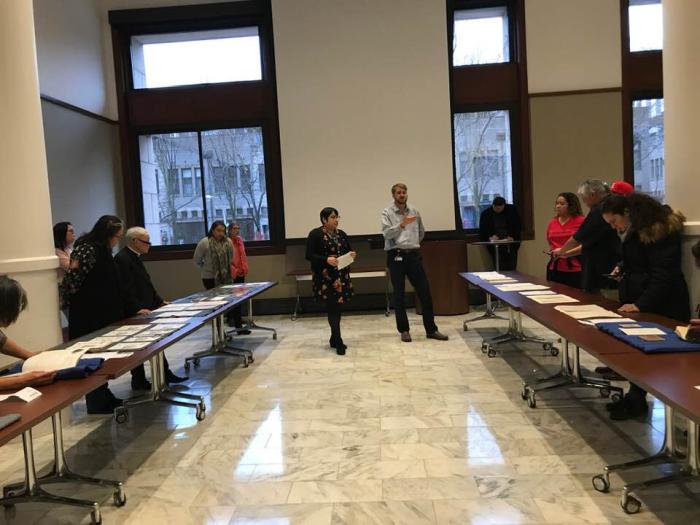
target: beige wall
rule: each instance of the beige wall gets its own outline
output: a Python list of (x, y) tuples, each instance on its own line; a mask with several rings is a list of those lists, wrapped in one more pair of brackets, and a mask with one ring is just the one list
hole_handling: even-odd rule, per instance
[(537, 93), (616, 87), (621, 87), (620, 0), (525, 0), (529, 93)]
[(597, 178), (608, 181), (622, 178), (623, 171), (622, 160), (621, 96), (619, 92), (608, 93), (532, 98), (530, 102), (532, 147), (535, 240), (526, 242), (521, 250), (519, 270), (544, 277), (547, 258), (542, 252), (547, 246), (545, 235), (546, 226), (553, 215), (553, 205), (556, 195), (562, 191), (576, 192), (579, 183), (588, 178)]

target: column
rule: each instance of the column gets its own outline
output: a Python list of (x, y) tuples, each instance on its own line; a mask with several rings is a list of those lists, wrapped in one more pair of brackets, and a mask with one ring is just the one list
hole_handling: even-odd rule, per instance
[(700, 271), (695, 266), (689, 249), (700, 237), (700, 174), (698, 167), (697, 129), (700, 124), (700, 100), (698, 96), (700, 84), (700, 41), (697, 37), (697, 27), (700, 22), (700, 3), (696, 0), (663, 0), (664, 29), (663, 74), (665, 113), (665, 168), (666, 200), (672, 206), (682, 211), (687, 216), (683, 256), (684, 272), (689, 282), (692, 305), (697, 304), (700, 299)]
[(0, 225), (0, 274), (7, 274), (21, 282), (29, 295), (29, 307), (6, 332), (24, 346), (33, 351), (43, 350), (60, 342), (61, 334), (59, 319), (56, 270), (58, 263), (54, 253), (48, 179), (38, 80), (32, 0), (27, 0), (0, 1)]

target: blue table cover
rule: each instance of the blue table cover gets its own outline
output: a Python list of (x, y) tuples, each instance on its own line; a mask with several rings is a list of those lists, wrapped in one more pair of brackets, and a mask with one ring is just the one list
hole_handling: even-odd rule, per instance
[(665, 333), (664, 340), (660, 341), (648, 341), (643, 339), (639, 336), (630, 336), (623, 333), (621, 328), (631, 323), (600, 323), (596, 325), (600, 330), (648, 354), (661, 353), (690, 352), (700, 352), (700, 343), (696, 343), (685, 341), (678, 336), (673, 329), (655, 323), (647, 322), (635, 322), (634, 324), (639, 325), (644, 328), (657, 328)]

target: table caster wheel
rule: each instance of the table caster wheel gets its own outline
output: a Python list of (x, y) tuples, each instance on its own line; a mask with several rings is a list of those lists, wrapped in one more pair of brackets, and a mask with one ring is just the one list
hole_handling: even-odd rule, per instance
[(273, 334), (273, 340), (277, 340), (277, 334), (275, 331)]
[(489, 346), (488, 343), (484, 342), (482, 342), (481, 347), (481, 351), (482, 353), (486, 353)]
[(532, 409), (536, 408), (537, 404), (536, 403), (535, 391), (529, 391), (527, 401), (528, 407)]
[(641, 501), (635, 497), (630, 494), (623, 494), (619, 503), (626, 514), (634, 514), (638, 513), (641, 509)]
[(116, 423), (121, 424), (125, 423), (126, 422), (128, 418), (128, 414), (127, 410), (123, 407), (119, 407), (115, 409), (114, 416)]
[(599, 391), (601, 397), (605, 398), (609, 398), (611, 394), (611, 393), (610, 389), (606, 388), (601, 388)]
[(189, 361), (186, 361), (184, 364), (184, 371), (187, 373), (189, 373), (191, 366)]
[(200, 364), (200, 359), (198, 358), (196, 358), (192, 360), (193, 364), (195, 368), (199, 368)]
[(199, 405), (196, 410), (196, 415), (195, 413), (196, 418), (198, 421), (202, 421), (205, 419), (206, 415), (206, 411), (204, 406), (203, 405)]
[(614, 402), (619, 402), (623, 399), (621, 394), (617, 392), (615, 393), (613, 393), (610, 399)]
[(487, 355), (489, 358), (493, 358), (496, 357), (497, 353), (496, 350), (489, 345), (487, 351)]
[(125, 505), (127, 501), (127, 497), (122, 488), (119, 488), (118, 490), (114, 492), (113, 496), (113, 500), (116, 507), (121, 507)]
[(5, 488), (3, 490), (3, 497), (6, 498), (14, 497), (15, 495), (15, 491), (11, 489)]
[(527, 385), (523, 385), (521, 391), (521, 397), (523, 400), (527, 400), (529, 396), (529, 388)]
[(101, 525), (102, 523), (102, 519), (100, 510), (96, 507), (95, 509), (91, 511), (91, 520), (93, 525)]
[(465, 321), (463, 324), (463, 331), (465, 331), (465, 332), (469, 330), (468, 327), (468, 325)]
[(560, 351), (559, 350), (557, 347), (552, 346), (552, 347), (550, 350), (550, 355), (554, 356), (558, 356)]
[(610, 485), (604, 474), (600, 474), (592, 477), (592, 484), (595, 490), (602, 493), (606, 493), (609, 491)]

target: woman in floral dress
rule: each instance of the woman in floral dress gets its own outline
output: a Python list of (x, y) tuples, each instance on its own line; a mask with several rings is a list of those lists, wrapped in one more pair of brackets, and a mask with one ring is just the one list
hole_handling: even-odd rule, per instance
[(316, 300), (326, 302), (328, 319), (331, 330), (330, 346), (336, 349), (338, 355), (344, 355), (347, 347), (344, 343), (341, 336), (340, 324), (342, 307), (353, 296), (353, 288), (350, 277), (349, 266), (338, 270), (338, 257), (349, 253), (354, 260), (357, 254), (352, 250), (347, 234), (338, 228), (339, 216), (337, 209), (330, 207), (325, 207), (320, 213), (322, 226), (311, 231), (308, 236), (306, 246), (306, 259), (310, 261), (313, 275), (313, 290)]

